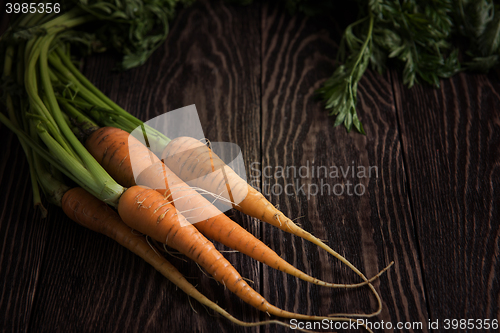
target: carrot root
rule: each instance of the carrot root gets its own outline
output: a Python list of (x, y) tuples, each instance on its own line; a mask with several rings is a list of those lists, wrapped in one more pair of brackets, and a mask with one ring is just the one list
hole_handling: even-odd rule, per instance
[[(207, 237), (245, 254), (272, 267), (311, 283), (322, 286), (337, 288), (355, 288), (370, 284), (370, 280), (354, 284), (329, 283), (310, 276), (291, 265), (273, 251), (267, 246), (225, 215), (194, 188), (188, 185), (166, 166), (145, 146), (127, 132), (114, 127), (105, 127), (95, 131), (86, 139), (86, 147), (110, 174), (114, 178), (119, 180), (123, 186), (131, 186), (137, 184), (144, 185), (157, 190), (171, 200), (167, 203), (172, 204), (182, 215)], [(230, 205), (231, 201), (227, 197), (233, 198), (230, 190), (221, 181), (217, 195), (205, 190), (201, 191), (213, 196), (215, 200)], [(210, 165), (210, 170), (222, 167), (222, 163), (211, 155), (209, 160), (217, 161), (214, 165)], [(230, 196), (221, 194), (228, 189)], [(250, 238), (253, 242), (247, 242)]]
[[(364, 282), (353, 286), (357, 287), (366, 284), (375, 296), (378, 305), (376, 310), (369, 314), (336, 314), (342, 316), (372, 317), (379, 314), (382, 310), (382, 302), (378, 293), (371, 283), (372, 279), (367, 279), (365, 275), (350, 262), (319, 239), (298, 226), (267, 200), (264, 196), (249, 185), (204, 144), (196, 139), (187, 137), (179, 137), (171, 141), (163, 151), (161, 159), (169, 168), (183, 180), (193, 185), (214, 193), (222, 193), (227, 189), (227, 197), (244, 199), (233, 202), (233, 207), (248, 215), (270, 224), (284, 231), (300, 237), (318, 246), (339, 260), (361, 277)], [(387, 267), (378, 273), (376, 278), (394, 263), (390, 263)], [(241, 193), (245, 193), (244, 197)]]
[[(159, 272), (173, 283), (189, 296), (193, 298), (208, 308), (213, 310), (221, 315), (233, 323), (245, 327), (252, 327), (273, 324), (290, 327), (290, 325), (277, 320), (271, 320), (256, 322), (247, 322), (237, 319), (201, 293), (190, 283), (185, 278), (173, 265), (162, 256), (158, 254), (154, 248), (147, 241), (145, 237), (136, 233), (122, 221), (118, 214), (107, 205), (93, 196), (82, 188), (74, 188), (67, 191), (64, 195), (62, 201), (62, 207), (67, 216), (74, 221), (87, 228), (105, 235), (111, 238), (137, 255), (154, 267)], [(299, 329), (299, 331), (309, 332), (311, 331)]]
[(213, 277), (241, 299), (259, 310), (278, 317), (305, 320), (323, 320), (356, 321), (356, 319), (345, 317), (317, 316), (300, 314), (287, 311), (268, 303), (266, 299), (249, 286), (236, 270), (215, 248), (211, 243), (170, 204), (164, 204), (168, 199), (155, 190), (138, 186), (133, 186), (123, 193), (118, 206), (118, 212), (125, 224), (179, 251), (200, 265)]
[[(309, 233), (298, 227), (281, 213), (260, 194), (243, 181), (228, 167), (218, 160), (215, 154), (210, 153), (208, 157), (189, 152), (190, 158), (173, 163), (177, 169), (173, 172), (141, 143), (124, 131), (110, 127), (99, 129), (87, 139), (86, 146), (92, 154), (115, 179), (121, 178), (122, 185), (131, 187), (123, 194), (117, 209), (125, 223), (131, 227), (179, 251), (198, 263), (217, 280), (234, 292), (244, 301), (263, 311), (282, 317), (309, 320), (318, 320), (343, 317), (370, 317), (380, 313), (382, 306), (380, 297), (371, 283), (383, 273), (385, 269), (371, 279), (367, 279), (362, 273), (344, 258)], [(360, 313), (338, 314), (323, 317), (300, 315), (282, 310), (267, 303), (264, 298), (254, 291), (237, 273), (231, 277), (217, 276), (217, 271), (207, 263), (220, 260), (229, 267), (222, 255), (212, 250), (213, 245), (201, 235), (203, 234), (251, 256), (245, 248), (239, 247), (240, 239), (233, 230), (252, 235), (230, 220), (182, 180), (182, 170), (188, 173), (188, 179), (196, 178), (206, 181), (194, 185), (229, 199), (239, 198), (244, 190), (246, 196), (244, 200), (235, 205), (237, 209), (265, 221), (270, 220), (272, 224), (285, 231), (293, 233), (306, 239), (323, 248), (346, 264), (363, 278), (363, 282), (355, 284), (338, 284), (328, 283), (311, 277), (287, 263), (280, 266), (281, 270), (313, 283), (331, 287), (351, 288), (368, 285), (378, 301), (378, 310), (368, 314)], [(221, 175), (215, 180), (201, 173), (193, 164), (193, 160), (204, 160), (206, 172)], [(151, 190), (137, 190), (136, 182), (158, 189), (163, 195)], [(201, 221), (193, 225), (203, 233), (198, 235), (191, 223), (202, 213), (208, 214)], [(217, 219), (228, 219), (232, 224), (229, 230), (223, 228), (230, 224), (221, 223), (215, 224)], [(200, 252), (193, 243), (195, 237), (205, 250)], [(167, 231), (163, 226), (168, 219), (174, 222)], [(180, 242), (177, 235), (186, 234), (185, 229), (189, 229), (189, 237), (184, 236)], [(260, 210), (255, 208), (254, 201), (262, 202)], [(244, 293), (255, 293), (255, 300)], [(207, 255), (203, 252), (209, 252), (212, 258), (202, 259)], [(150, 216), (141, 216), (141, 212), (147, 211)], [(275, 252), (269, 249), (274, 254), (274, 258), (282, 260)], [(274, 260), (268, 262), (262, 261), (272, 267)], [(207, 182), (216, 184), (217, 186), (206, 186)], [(133, 197), (128, 197), (131, 192), (138, 193)], [(166, 157), (165, 162), (175, 160)], [(240, 290), (232, 284), (240, 286)], [(182, 152), (181, 156), (189, 155)], [(218, 169), (219, 173), (211, 172)], [(197, 144), (204, 145), (196, 140)], [(179, 154), (174, 154), (177, 159)]]

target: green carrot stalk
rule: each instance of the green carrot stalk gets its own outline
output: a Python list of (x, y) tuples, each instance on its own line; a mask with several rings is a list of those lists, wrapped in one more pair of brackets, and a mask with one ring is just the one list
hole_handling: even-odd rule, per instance
[[(58, 48), (55, 55), (52, 55), (50, 59), (52, 65), (65, 77), (68, 82), (72, 82), (77, 90), (78, 94), (82, 96), (85, 100), (93, 105), (100, 107), (104, 109), (109, 108), (115, 111), (118, 116), (114, 121), (115, 126), (130, 132), (137, 127), (145, 125), (142, 121), (132, 115), (119, 106), (92, 84), (72, 63), (68, 55), (65, 54), (62, 48)], [(166, 146), (171, 140), (160, 132), (147, 126), (147, 134), (161, 147)], [(110, 119), (101, 119), (102, 123)], [(101, 117), (98, 113), (93, 115), (97, 117)], [(104, 124), (110, 126), (110, 122)]]
[[(47, 211), (42, 203), (39, 186), (38, 187), (37, 175), (32, 158), (32, 153), (30, 148), (24, 139), (20, 141), (21, 146), (27, 158), (28, 162), (31, 182), (33, 197), (33, 201), (34, 207), (39, 208), (42, 214), (42, 217), (46, 217)], [(13, 60), (15, 57), (15, 49), (13, 45), (10, 45), (7, 49), (4, 64), (4, 69), (3, 73), (4, 77), (9, 78), (11, 77), (11, 75)], [(16, 126), (18, 125), (15, 109), (12, 97), (9, 93), (6, 93), (6, 101), (5, 101), (9, 117)]]

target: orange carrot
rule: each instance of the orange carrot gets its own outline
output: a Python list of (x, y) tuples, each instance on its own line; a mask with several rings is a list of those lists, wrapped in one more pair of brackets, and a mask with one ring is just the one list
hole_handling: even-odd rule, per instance
[[(145, 185), (157, 190), (171, 200), (173, 205), (191, 222), (197, 222), (193, 225), (204, 235), (209, 238), (247, 255), (269, 266), (307, 281), (321, 286), (350, 288), (357, 287), (367, 284), (367, 281), (359, 284), (340, 284), (328, 283), (312, 277), (299, 270), (288, 263), (262, 242), (221, 212), (205, 198), (192, 188), (186, 184), (172, 172), (145, 146), (126, 132), (112, 127), (104, 127), (93, 132), (86, 140), (86, 146), (89, 151), (114, 179), (119, 179), (122, 185), (129, 187), (136, 184)], [(132, 170), (132, 163), (135, 170)]]
[(113, 127), (102, 127), (92, 132), (85, 140), (85, 146), (91, 154), (112, 177), (118, 183), (125, 187), (129, 187), (136, 185), (134, 173), (137, 175), (155, 163), (160, 161), (157, 156), (151, 153), (147, 147), (146, 147), (127, 132)]
[[(269, 202), (263, 195), (248, 184), (204, 144), (196, 139), (188, 137), (179, 137), (171, 141), (163, 151), (161, 159), (168, 167), (184, 181), (212, 193), (226, 193), (226, 199), (232, 201), (232, 206), (242, 212), (302, 238), (315, 244), (328, 252), (345, 264), (366, 282), (370, 281), (353, 265), (346, 259), (316, 237), (301, 228)], [(372, 285), (368, 284), (378, 301), (378, 308), (374, 315), (380, 314), (382, 307), (381, 299)], [(383, 271), (389, 268), (393, 263), (392, 261)]]
[(276, 320), (272, 320), (252, 323), (241, 321), (235, 318), (219, 306), (207, 298), (201, 293), (190, 283), (185, 278), (173, 265), (162, 256), (157, 253), (148, 243), (144, 236), (139, 235), (123, 222), (117, 213), (107, 205), (93, 196), (82, 188), (74, 188), (67, 191), (62, 198), (62, 208), (68, 217), (85, 227), (108, 236), (140, 257), (150, 264), (159, 272), (187, 294), (209, 308), (217, 312), (225, 317), (235, 324), (246, 327), (270, 324), (276, 324), (289, 327), (289, 325)]
[(218, 281), (245, 302), (266, 313), (285, 318), (293, 318), (303, 320), (329, 320), (358, 322), (361, 327), (363, 325), (353, 318), (305, 315), (286, 311), (268, 303), (266, 299), (249, 286), (233, 266), (215, 249), (214, 245), (199, 232), (171, 203), (169, 199), (155, 190), (138, 186), (132, 186), (123, 193), (118, 205), (118, 212), (125, 224), (177, 250), (196, 262)]
[[(308, 320), (315, 320), (330, 319), (346, 321), (353, 321), (354, 319), (343, 317), (331, 317), (311, 316), (293, 313), (278, 308), (270, 304), (259, 294), (248, 285), (234, 268), (215, 248), (211, 242), (207, 239), (177, 210), (169, 196), (162, 195), (158, 191), (137, 186), (131, 186), (122, 194), (118, 206), (119, 215), (127, 225), (179, 251), (196, 262), (215, 278), (244, 301), (262, 311), (281, 317)], [(93, 133), (86, 141), (86, 146), (89, 151), (104, 168), (116, 179), (115, 172), (119, 172), (120, 168), (132, 170), (129, 160), (133, 161), (134, 165), (143, 172), (156, 162), (155, 157), (148, 152), (142, 155), (132, 156), (128, 149), (122, 150), (130, 139), (135, 150), (137, 146), (129, 134), (116, 129), (104, 128)], [(101, 153), (97, 153), (99, 144), (104, 147), (107, 140), (115, 140), (114, 149), (103, 149)], [(127, 139), (120, 141), (112, 136), (113, 132), (122, 133)], [(134, 182), (134, 177), (130, 173), (123, 176), (123, 182)], [(169, 187), (167, 195), (171, 193), (172, 188)], [(168, 185), (172, 185), (170, 179)]]

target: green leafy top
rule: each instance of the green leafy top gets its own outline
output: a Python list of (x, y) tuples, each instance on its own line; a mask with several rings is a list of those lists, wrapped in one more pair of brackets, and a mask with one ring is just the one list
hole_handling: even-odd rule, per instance
[(190, 5), (195, 0), (126, 0), (122, 1), (116, 0), (78, 0), (78, 5), (84, 10), (98, 18), (100, 25), (93, 35), (88, 35), (87, 45), (91, 45), (94, 49), (103, 50), (105, 45), (110, 45), (124, 55), (120, 68), (127, 69), (142, 65), (165, 39), (169, 31), (169, 23), (174, 17), (176, 8), (178, 4)]
[[(361, 133), (366, 134), (356, 112), (358, 83), (368, 66), (380, 73), (389, 65), (399, 68), (404, 84), (411, 88), (415, 83), (423, 82), (439, 87), (440, 79), (447, 78), (462, 70), (479, 70), (485, 72), (499, 64), (500, 48), (500, 8), (497, 0), (358, 0), (358, 19), (349, 25), (344, 31), (337, 56), (338, 64), (333, 74), (317, 92), (322, 98), (330, 114), (336, 116), (335, 126), (342, 124), (350, 131), (353, 126)], [(329, 13), (335, 18), (335, 10), (343, 10), (335, 1), (319, 0), (281, 0), (292, 13), (299, 11), (309, 15), (324, 15)], [(234, 2), (252, 2), (248, 0), (233, 0)], [(463, 60), (459, 62), (459, 55)]]
[(421, 80), (438, 87), (440, 78), (448, 78), (460, 70), (460, 64), (458, 60), (458, 50), (452, 46), (449, 41), (453, 32), (453, 25), (450, 15), (452, 6), (450, 1), (446, 0), (436, 1), (406, 1), (372, 0), (359, 2), (360, 8), (359, 14), (362, 18), (347, 27), (342, 38), (339, 54), (342, 63), (333, 74), (318, 91), (326, 102), (326, 108), (331, 110), (330, 114), (337, 115), (335, 126), (343, 123), (349, 132), (353, 124), (359, 132), (365, 134), (364, 128), (358, 118), (356, 110), (356, 100), (357, 84), (370, 63), (375, 71), (382, 73), (388, 61), (396, 62), (402, 69), (403, 82), (410, 87)]
[[(335, 126), (343, 123), (349, 132), (353, 124), (358, 131), (365, 134), (356, 112), (356, 98), (357, 84), (370, 63), (372, 68), (380, 73), (391, 63), (401, 68), (403, 83), (410, 87), (421, 81), (438, 87), (441, 78), (448, 78), (462, 70), (480, 70), (485, 72), (498, 64), (500, 48), (500, 18), (499, 7), (493, 1), (485, 0), (478, 1), (466, 0), (453, 1), (447, 0), (401, 0), (397, 1), (387, 0), (358, 1), (360, 19), (348, 26), (344, 32), (338, 56), (341, 63), (333, 74), (318, 91), (326, 103), (326, 108), (330, 110), (330, 114), (337, 116)], [(459, 62), (460, 47), (466, 47), (462, 55), (469, 58), (464, 63)], [(294, 0), (300, 2), (307, 0)]]
[[(90, 15), (94, 18), (89, 25), (76, 29), (67, 30), (61, 39), (86, 47), (85, 52), (101, 52), (111, 48), (122, 54), (123, 58), (118, 68), (125, 70), (142, 65), (166, 38), (169, 31), (169, 22), (174, 18), (178, 5), (190, 5), (195, 0), (60, 0), (63, 14), (79, 6), (82, 15)], [(31, 26), (28, 30), (21, 21), (26, 19), (27, 15), (19, 15), (13, 18), (12, 30), (2, 35), (2, 47), (9, 43), (16, 43), (47, 33), (39, 26)], [(49, 20), (54, 14), (44, 16)]]

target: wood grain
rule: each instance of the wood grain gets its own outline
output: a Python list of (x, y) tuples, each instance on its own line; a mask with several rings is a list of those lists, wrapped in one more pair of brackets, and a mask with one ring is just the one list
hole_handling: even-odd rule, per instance
[(500, 83), (495, 76), (460, 74), (450, 80), (443, 80), (439, 89), (426, 86), (419, 86), (409, 90), (403, 86), (398, 76), (394, 75), (398, 117), (400, 118), (402, 140), (416, 229), (425, 275), (429, 306), (433, 320), (455, 319), (500, 319), (499, 306), (499, 266), (498, 255), (500, 220), (498, 205), (500, 197), (498, 191), (500, 180), (500, 119), (498, 111), (500, 104)]
[(51, 211), (46, 219), (42, 219), (40, 210), (33, 208), (32, 190), (28, 165), (23, 150), (16, 137), (2, 125), (0, 125), (0, 141), (4, 147), (9, 147), (9, 149), (0, 149), (0, 186), (5, 194), (0, 200), (0, 279), (1, 283), (0, 298), (0, 327), (2, 331), (10, 331), (23, 332), (27, 331), (35, 296), (38, 290), (40, 272), (43, 266), (45, 249), (49, 231), (48, 220), (54, 216)]
[[(2, 145), (0, 152), (0, 188), (4, 190), (5, 195), (1, 196), (0, 203), (0, 319), (0, 330), (4, 331), (21, 332), (27, 331), (33, 304), (38, 285), (40, 270), (43, 265), (43, 254), (47, 239), (48, 229), (46, 220), (42, 220), (40, 210), (33, 208), (32, 190), (28, 165), (22, 148), (18, 141), (16, 136), (0, 123), (0, 141)], [(0, 24), (0, 35), (8, 28), (9, 19), (1, 19)], [(5, 106), (1, 103), (1, 112)]]
[[(384, 310), (374, 321), (413, 321), (426, 322), (428, 317), (425, 305), (424, 287), (405, 184), (405, 177), (390, 78), (368, 72), (361, 82), (358, 108), (368, 136), (347, 132), (342, 128), (333, 128), (333, 121), (314, 97), (314, 92), (335, 68), (331, 59), (338, 49), (339, 32), (331, 22), (283, 14), (283, 7), (263, 6), (263, 48), (262, 103), (263, 107), (262, 128), (262, 167), (291, 166), (297, 167), (310, 165), (342, 168), (353, 167), (378, 167), (378, 177), (351, 176), (327, 177), (310, 176), (301, 178), (299, 184), (312, 187), (309, 193), (298, 191), (290, 195), (270, 195), (271, 202), (277, 203), (284, 212), (293, 218), (300, 217), (297, 221), (342, 254), (368, 276), (372, 276), (394, 259), (396, 265), (376, 285), (383, 298)], [(367, 289), (334, 292), (295, 282), (277, 273), (264, 278), (270, 300), (291, 309), (304, 312), (325, 314), (335, 312), (369, 312), (377, 306)], [(358, 282), (359, 278), (343, 265), (308, 243), (265, 226), (265, 240), (285, 253), (291, 253), (298, 267), (315, 273), (327, 281)], [(290, 176), (265, 179), (268, 183), (285, 186), (298, 180)], [(340, 185), (347, 186), (348, 182), (365, 189), (362, 195), (348, 195), (346, 186), (342, 194)], [(278, 285), (298, 291), (284, 294), (275, 290)], [(314, 196), (314, 185), (326, 190)]]

